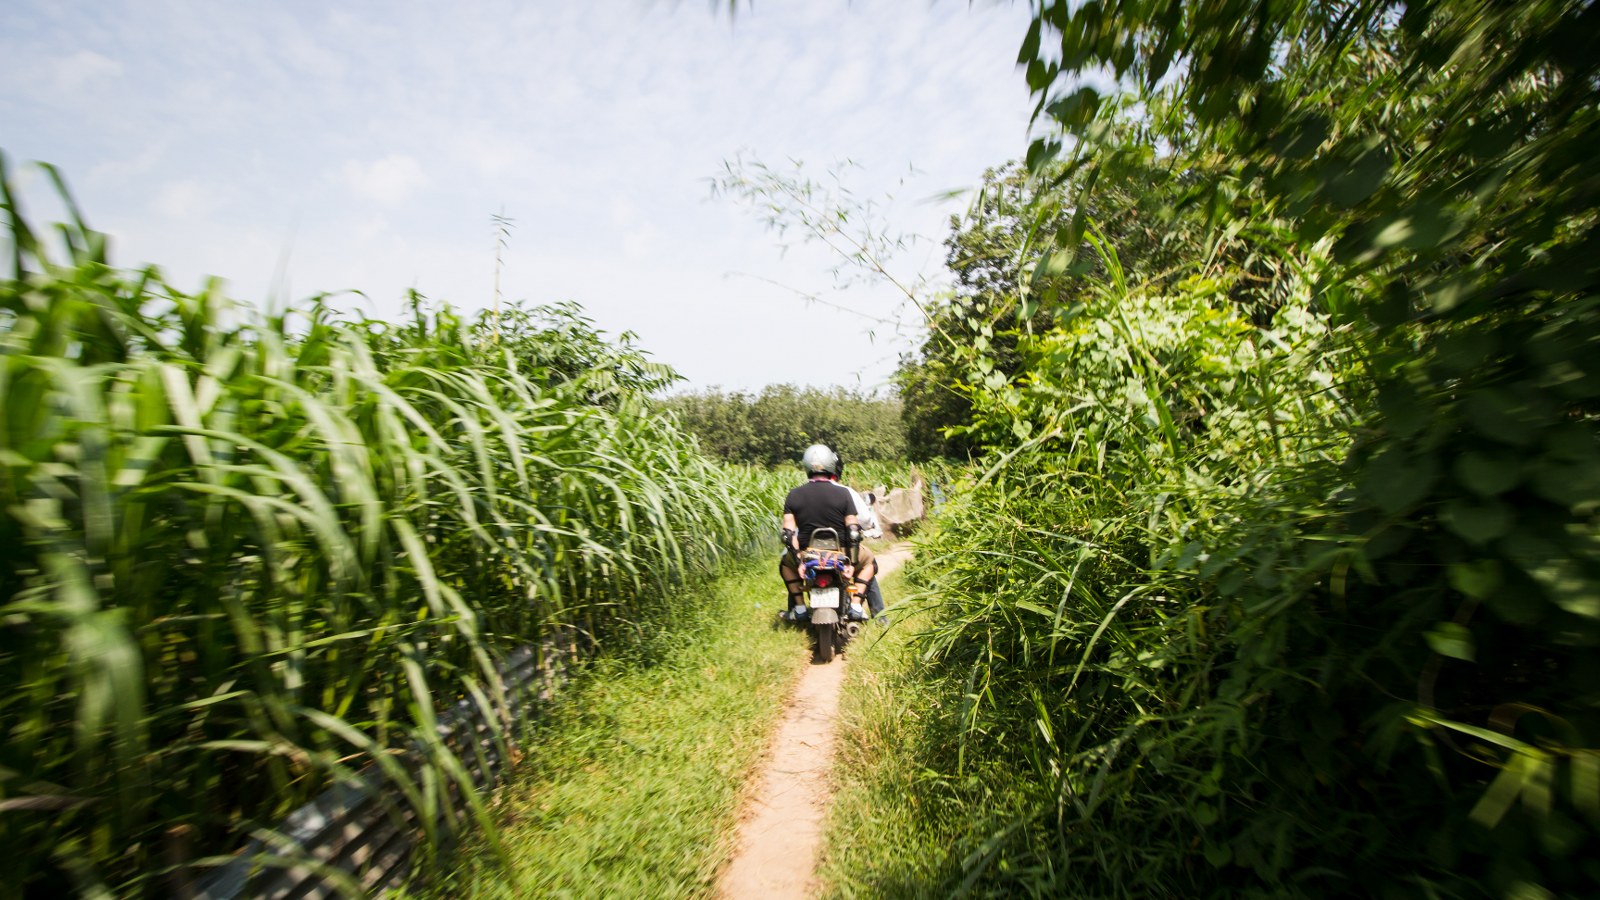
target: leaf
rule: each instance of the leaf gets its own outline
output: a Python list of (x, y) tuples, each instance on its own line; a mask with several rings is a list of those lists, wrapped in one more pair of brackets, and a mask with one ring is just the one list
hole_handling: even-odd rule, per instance
[(1540, 762), (1528, 754), (1514, 753), (1505, 766), (1469, 814), (1470, 819), (1481, 826), (1492, 829), (1503, 819), (1525, 787), (1533, 770)]
[(1509, 392), (1501, 389), (1481, 389), (1471, 392), (1465, 399), (1465, 407), (1469, 418), (1477, 433), (1500, 442), (1515, 446), (1525, 446), (1534, 438), (1534, 432), (1527, 404)]
[(1037, 58), (1041, 43), (1042, 23), (1040, 19), (1034, 18), (1031, 23), (1019, 51), (1016, 61), (1019, 65), (1026, 65), (1032, 62)]
[(1398, 448), (1390, 447), (1372, 459), (1368, 464), (1360, 479), (1360, 491), (1364, 499), (1386, 513), (1395, 514), (1413, 507), (1425, 497), (1431, 489), (1436, 475), (1436, 465), (1431, 457), (1411, 457)]
[(1452, 563), (1448, 570), (1448, 578), (1452, 587), (1469, 597), (1476, 599), (1486, 598), (1501, 585), (1502, 579), (1499, 561), (1490, 559)]
[(1481, 497), (1493, 497), (1506, 492), (1520, 481), (1521, 476), (1520, 467), (1514, 458), (1473, 451), (1468, 451), (1458, 458), (1453, 467), (1453, 473), (1461, 484)]
[(1056, 616), (1055, 610), (1049, 609), (1038, 604), (1026, 600), (1016, 601), (1016, 607), (1022, 609), (1033, 612), (1053, 621)]
[(1377, 147), (1366, 151), (1347, 164), (1341, 160), (1336, 162), (1334, 171), (1323, 177), (1322, 190), (1325, 196), (1336, 205), (1346, 208), (1354, 208), (1375, 193), (1382, 184), (1390, 166), (1390, 160), (1387, 153)]
[(1177, 560), (1173, 564), (1172, 568), (1177, 571), (1188, 571), (1204, 553), (1204, 545), (1197, 541), (1192, 541), (1186, 544)]
[(1591, 619), (1600, 619), (1600, 586), (1588, 577), (1581, 562), (1573, 559), (1552, 559), (1541, 564), (1525, 566), (1525, 570), (1543, 588), (1554, 603), (1568, 612)]
[(1434, 652), (1447, 657), (1471, 662), (1475, 660), (1475, 647), (1471, 632), (1466, 626), (1456, 622), (1440, 622), (1425, 634), (1428, 645)]
[(1370, 242), (1372, 246), (1379, 248), (1390, 248), (1400, 246), (1410, 241), (1416, 232), (1412, 219), (1407, 216), (1395, 216), (1383, 221), (1376, 225), (1374, 235)]
[(1046, 112), (1064, 128), (1071, 132), (1079, 132), (1093, 120), (1101, 105), (1100, 93), (1091, 87), (1084, 86), (1071, 94), (1046, 106)]
[(1509, 507), (1496, 501), (1474, 502), (1462, 499), (1455, 499), (1446, 503), (1441, 512), (1441, 519), (1451, 530), (1472, 543), (1482, 545), (1507, 533), (1514, 520)]
[(1582, 749), (1575, 752), (1571, 764), (1572, 771), (1571, 790), (1573, 806), (1586, 816), (1594, 824), (1600, 824), (1600, 752), (1590, 749)]
[(1040, 138), (1031, 142), (1025, 156), (1025, 167), (1031, 172), (1039, 172), (1050, 162), (1058, 157), (1061, 149), (1061, 142)]

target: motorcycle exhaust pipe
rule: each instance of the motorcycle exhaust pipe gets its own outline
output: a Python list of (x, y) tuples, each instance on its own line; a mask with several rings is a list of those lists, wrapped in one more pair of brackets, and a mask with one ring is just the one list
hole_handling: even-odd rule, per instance
[(848, 638), (853, 639), (860, 633), (861, 624), (857, 621), (851, 620), (846, 626), (846, 630)]

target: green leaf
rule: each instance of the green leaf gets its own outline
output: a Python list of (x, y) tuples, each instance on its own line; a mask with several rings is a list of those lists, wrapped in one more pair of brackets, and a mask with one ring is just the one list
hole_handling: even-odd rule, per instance
[(1023, 609), (1035, 613), (1052, 620), (1056, 617), (1056, 611), (1026, 600), (1016, 601), (1016, 608)]
[(1360, 479), (1360, 492), (1367, 501), (1386, 513), (1395, 514), (1413, 507), (1425, 497), (1431, 489), (1436, 476), (1436, 465), (1431, 457), (1414, 457), (1397, 448), (1391, 447), (1373, 458), (1368, 464)]
[(1460, 499), (1446, 502), (1441, 512), (1441, 520), (1454, 532), (1474, 544), (1482, 545), (1507, 533), (1515, 519), (1507, 505), (1494, 501), (1476, 502)]
[(1543, 587), (1552, 601), (1568, 612), (1592, 619), (1600, 619), (1600, 585), (1588, 578), (1581, 562), (1573, 559), (1552, 559), (1541, 564), (1525, 567), (1525, 571)]
[(1073, 132), (1079, 131), (1094, 119), (1101, 103), (1100, 93), (1091, 87), (1084, 86), (1066, 97), (1051, 103), (1045, 109), (1063, 128)]
[(1425, 634), (1428, 645), (1434, 652), (1447, 657), (1471, 662), (1475, 660), (1475, 647), (1471, 632), (1467, 627), (1456, 622), (1441, 622)]
[(1173, 563), (1172, 568), (1177, 571), (1186, 571), (1191, 568), (1196, 561), (1204, 552), (1204, 545), (1197, 541), (1190, 541), (1183, 549), (1177, 560)]
[(1354, 208), (1377, 191), (1382, 184), (1390, 165), (1389, 155), (1377, 148), (1366, 151), (1346, 165), (1343, 161), (1336, 162), (1334, 171), (1325, 176), (1321, 190), (1334, 204), (1346, 208)]
[(1474, 599), (1482, 599), (1487, 597), (1501, 585), (1502, 579), (1499, 561), (1490, 559), (1450, 564), (1448, 571), (1448, 578), (1451, 585), (1463, 594)]
[(1543, 459), (1534, 464), (1532, 474), (1532, 487), (1538, 495), (1564, 507), (1570, 507), (1600, 498), (1600, 461), (1586, 460), (1575, 462), (1563, 462), (1547, 459)]
[(1507, 456), (1489, 454), (1476, 451), (1468, 451), (1458, 458), (1453, 467), (1454, 476), (1462, 485), (1481, 497), (1494, 497), (1506, 492), (1520, 481), (1521, 469), (1515, 458)]
[(1051, 82), (1051, 72), (1041, 60), (1035, 58), (1028, 61), (1026, 65), (1026, 82), (1031, 92), (1039, 92)]
[(1467, 396), (1464, 404), (1469, 418), (1476, 431), (1483, 436), (1514, 446), (1525, 446), (1534, 438), (1534, 432), (1527, 405), (1509, 392), (1498, 389), (1485, 389), (1472, 392)]
[(1031, 23), (1020, 48), (1016, 61), (1020, 65), (1026, 65), (1032, 62), (1037, 58), (1041, 42), (1042, 24), (1041, 20), (1035, 18)]

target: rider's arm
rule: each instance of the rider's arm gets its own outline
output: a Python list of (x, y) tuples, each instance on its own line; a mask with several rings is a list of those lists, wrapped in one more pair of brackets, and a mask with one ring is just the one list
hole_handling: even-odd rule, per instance
[(799, 551), (798, 538), (798, 526), (797, 521), (793, 513), (785, 512), (783, 516), (782, 523), (783, 534), (786, 538), (786, 542), (797, 552)]

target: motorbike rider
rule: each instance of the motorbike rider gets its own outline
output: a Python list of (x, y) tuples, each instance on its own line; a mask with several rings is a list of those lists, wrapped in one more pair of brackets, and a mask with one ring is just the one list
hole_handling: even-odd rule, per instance
[[(866, 538), (880, 538), (884, 535), (874, 509), (876, 495), (870, 492), (865, 495), (854, 488), (846, 485), (854, 500), (858, 524)], [(864, 596), (872, 617), (882, 623), (887, 621), (884, 615), (885, 605), (876, 575), (867, 584)]]
[(783, 509), (782, 532), (784, 551), (779, 568), (788, 595), (789, 609), (795, 606), (804, 590), (798, 554), (808, 546), (812, 533), (819, 528), (833, 528), (847, 548), (859, 594), (863, 593), (876, 574), (876, 562), (871, 550), (864, 545), (862, 532), (857, 519), (855, 502), (849, 489), (838, 482), (842, 467), (838, 455), (825, 445), (813, 444), (804, 451), (801, 464), (809, 481), (788, 492)]

